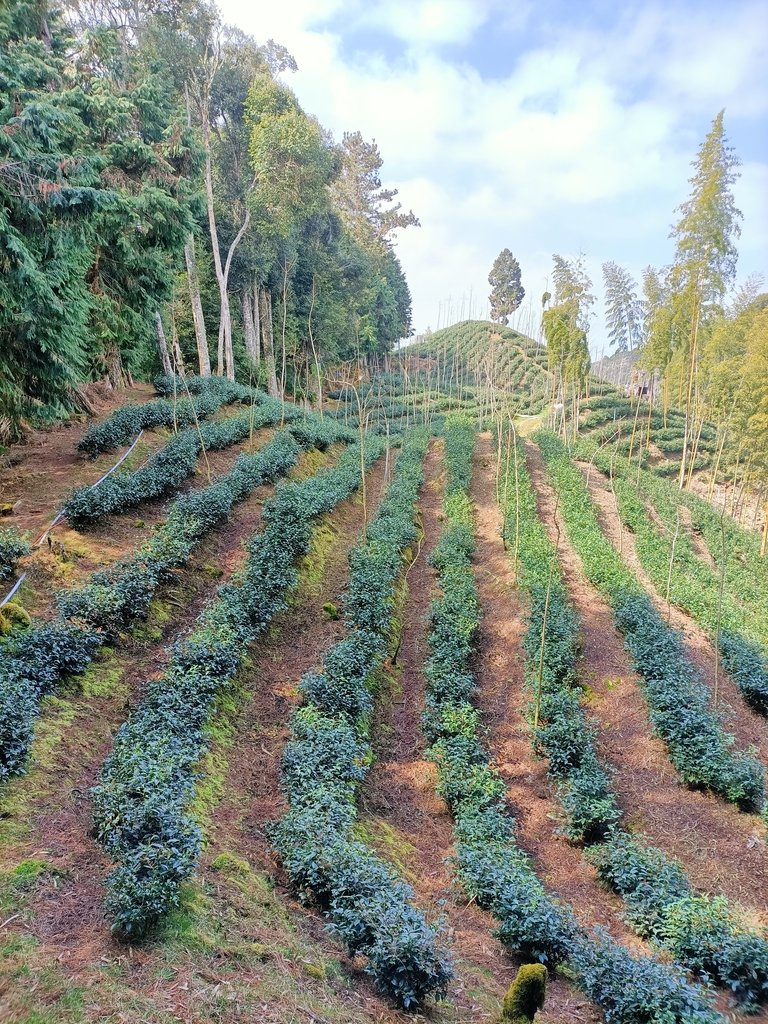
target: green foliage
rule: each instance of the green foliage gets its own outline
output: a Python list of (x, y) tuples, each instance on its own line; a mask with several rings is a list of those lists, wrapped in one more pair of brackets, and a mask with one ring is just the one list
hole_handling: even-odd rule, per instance
[(96, 74), (83, 54), (74, 52), (60, 16), (38, 3), (5, 4), (0, 14), (0, 211), (0, 413), (13, 437), (24, 419), (48, 420), (76, 404), (75, 386), (94, 375), (109, 374), (114, 384), (122, 384), (123, 368), (139, 369), (151, 336), (151, 318), (160, 303), (170, 297), (173, 262), (191, 226), (189, 195), (195, 157), (193, 142), (162, 79), (147, 73), (139, 82), (117, 73), (109, 53), (114, 32), (104, 29)]
[(587, 578), (612, 602), (615, 620), (642, 680), (654, 730), (665, 742), (674, 765), (685, 782), (693, 786), (705, 786), (745, 810), (759, 810), (764, 804), (764, 771), (752, 753), (736, 750), (717, 713), (710, 706), (709, 695), (686, 655), (680, 635), (663, 620), (600, 528), (597, 515), (580, 471), (572, 463), (563, 443), (548, 431), (536, 435), (552, 481), (560, 494), (560, 508), (571, 540), (581, 558)]
[(502, 508), (504, 515), (504, 533), (508, 547), (514, 545), (518, 584), (529, 596), (528, 626), (523, 646), (526, 653), (526, 680), (533, 695), (529, 713), (534, 717), (537, 704), (539, 721), (533, 739), (536, 751), (548, 759), (548, 772), (554, 783), (566, 816), (562, 830), (571, 841), (593, 842), (608, 833), (619, 819), (620, 814), (608, 775), (599, 762), (595, 747), (595, 734), (582, 705), (575, 675), (575, 666), (580, 647), (578, 619), (570, 603), (555, 550), (538, 515), (535, 495), (526, 466), (524, 446), (517, 440), (517, 474), (512, 473), (512, 453), (503, 452), (504, 464), (511, 468), (502, 485)]
[[(454, 514), (445, 503), (446, 526), (435, 553), (442, 595), (432, 607), (430, 642), (433, 654), (425, 669), (429, 682), (425, 731), (434, 742), (430, 752), (437, 765), (440, 791), (449, 805), (454, 821), (456, 844), (454, 861), (457, 877), (468, 897), (499, 920), (498, 936), (511, 950), (533, 960), (563, 966), (603, 1011), (608, 1022), (637, 1024), (722, 1024), (723, 1018), (709, 1007), (706, 997), (677, 970), (650, 958), (633, 958), (627, 950), (599, 932), (588, 933), (579, 926), (571, 909), (551, 899), (515, 841), (514, 822), (505, 804), (505, 787), (478, 738), (477, 719), (472, 717), (469, 701), (474, 684), (470, 663), (479, 611), (471, 563), (474, 542), (471, 527), (471, 506)], [(446, 435), (446, 457), (449, 480), (466, 478), (468, 459), (460, 428), (448, 423)], [(454, 458), (465, 461), (463, 466), (450, 468)]]
[[(207, 725), (216, 700), (230, 686), (251, 641), (261, 634), (275, 614), (286, 607), (286, 592), (297, 583), (295, 561), (310, 549), (313, 522), (353, 492), (361, 482), (360, 452), (353, 447), (344, 453), (333, 468), (322, 470), (306, 480), (282, 486), (263, 508), (263, 529), (249, 540), (247, 561), (234, 580), (223, 585), (202, 611), (192, 632), (173, 646), (170, 664), (162, 676), (150, 682), (143, 700), (117, 734), (112, 752), (102, 767), (94, 796), (94, 829), (97, 837), (117, 865), (107, 879), (107, 908), (116, 936), (130, 941), (140, 937), (179, 903), (181, 884), (193, 870), (201, 851), (202, 835), (191, 809), (197, 778), (196, 766), (209, 745)], [(381, 442), (367, 441), (363, 455), (367, 464), (382, 454)]]
[(677, 962), (725, 987), (744, 1010), (753, 1010), (768, 999), (768, 936), (747, 925), (742, 911), (732, 908), (723, 896), (698, 896), (693, 894), (682, 866), (653, 847), (643, 846), (630, 836), (617, 832), (606, 844), (589, 850), (589, 859), (596, 866), (601, 879), (625, 900), (627, 920), (638, 933), (668, 950)]
[(413, 511), (423, 477), (421, 465), (429, 438), (424, 431), (408, 434), (396, 464), (393, 479), (363, 542), (350, 553), (350, 580), (343, 604), (349, 633), (326, 653), (322, 673), (310, 673), (300, 682), (305, 702), (292, 719), (292, 736), (283, 756), (283, 783), (290, 809), (273, 830), (272, 839), (293, 884), (304, 900), (313, 899), (327, 910), (331, 928), (354, 954), (366, 956), (366, 968), (380, 989), (405, 1008), (415, 1007), (431, 992), (443, 993), (451, 975), (450, 960), (436, 945), (436, 931), (411, 904), (413, 894), (410, 887), (353, 835), (357, 794), (371, 764), (370, 723), (376, 674), (385, 660), (389, 643), (396, 585), (403, 566), (403, 552), (417, 539)]
[(7, 716), (0, 720), (0, 778), (17, 773), (24, 768), (41, 699), (66, 676), (86, 670), (101, 643), (114, 639), (146, 613), (159, 586), (169, 578), (174, 568), (184, 564), (204, 536), (227, 518), (235, 504), (243, 500), (256, 487), (281, 477), (295, 465), (300, 449), (325, 448), (335, 440), (350, 440), (353, 436), (346, 429), (311, 416), (281, 432), (256, 455), (241, 454), (230, 471), (205, 488), (182, 496), (172, 505), (163, 527), (133, 554), (115, 563), (109, 569), (95, 573), (87, 584), (60, 594), (57, 600), (59, 616), (51, 622), (38, 622), (24, 635), (10, 637), (0, 669), (0, 707)]
[(510, 315), (518, 309), (525, 295), (525, 291), (521, 283), (521, 274), (519, 264), (509, 249), (505, 247), (496, 258), (489, 274), (488, 281), (492, 288), (489, 298), (491, 319), (499, 323), (508, 324)]
[(284, 406), (280, 401), (255, 393), (252, 398), (253, 405), (250, 411), (216, 423), (202, 423), (174, 435), (160, 451), (138, 470), (125, 473), (113, 474), (95, 488), (83, 487), (74, 490), (61, 510), (71, 523), (80, 527), (113, 513), (118, 512), (176, 490), (183, 481), (195, 471), (201, 451), (222, 450), (245, 439), (255, 430), (285, 420), (289, 422), (302, 415), (296, 406)]
[(0, 583), (12, 577), (16, 570), (16, 561), (32, 552), (28, 539), (13, 527), (0, 529)]
[(628, 272), (611, 261), (603, 263), (605, 299), (606, 327), (610, 344), (623, 352), (641, 347), (643, 343), (643, 325), (644, 315), (643, 303), (637, 298), (637, 285)]

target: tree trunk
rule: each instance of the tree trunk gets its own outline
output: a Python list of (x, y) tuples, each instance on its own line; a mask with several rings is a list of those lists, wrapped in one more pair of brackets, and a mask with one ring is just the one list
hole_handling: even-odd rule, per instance
[(173, 372), (160, 311), (156, 311), (154, 315), (155, 327), (157, 341), (163, 372), (166, 375), (171, 376)]
[(190, 234), (185, 245), (185, 259), (187, 270), (187, 277), (195, 334), (198, 356), (199, 372), (200, 376), (211, 376), (211, 370), (206, 331), (200, 294), (199, 278), (197, 271), (194, 236)]
[(267, 371), (268, 394), (276, 399), (279, 395), (277, 381), (274, 348), (271, 301), (271, 294), (266, 287), (259, 288), (260, 316), (262, 334), (263, 348)]
[(250, 293), (252, 301), (252, 309), (255, 338), (255, 361), (257, 368), (260, 367), (262, 341), (261, 322), (259, 302), (259, 288), (257, 280), (254, 278), (253, 286)]
[(119, 389), (125, 386), (126, 377), (119, 348), (113, 340), (106, 345), (104, 352), (104, 359), (106, 375), (111, 386), (115, 389)]
[(245, 290), (240, 293), (240, 302), (243, 325), (245, 346), (247, 355), (250, 360), (254, 365), (258, 365), (258, 353), (253, 312), (252, 296), (250, 290)]

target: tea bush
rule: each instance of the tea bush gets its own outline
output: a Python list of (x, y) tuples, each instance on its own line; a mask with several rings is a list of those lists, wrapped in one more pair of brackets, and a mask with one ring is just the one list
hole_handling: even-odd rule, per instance
[(429, 438), (425, 431), (415, 431), (405, 438), (389, 487), (363, 541), (349, 553), (350, 580), (343, 602), (348, 635), (326, 652), (322, 672), (307, 674), (300, 683), (305, 702), (292, 719), (292, 736), (283, 757), (283, 783), (290, 810), (272, 830), (272, 840), (298, 893), (305, 900), (312, 899), (325, 909), (332, 929), (352, 952), (366, 957), (366, 967), (379, 989), (405, 1008), (419, 1005), (429, 993), (442, 994), (451, 975), (450, 958), (437, 946), (437, 932), (411, 904), (413, 890), (354, 835), (357, 794), (373, 757), (369, 733), (376, 674), (388, 653), (397, 582), (404, 565), (404, 551), (417, 539), (414, 510), (423, 475), (421, 466)]
[(15, 528), (9, 527), (0, 530), (0, 582), (10, 579), (16, 571), (16, 564), (20, 558), (24, 557), (30, 553), (31, 549), (28, 539), (20, 534)]
[[(355, 435), (343, 427), (312, 417), (279, 433), (259, 453), (240, 455), (230, 471), (207, 487), (182, 496), (172, 504), (166, 522), (150, 541), (106, 570), (94, 573), (89, 583), (61, 593), (57, 600), (59, 616), (51, 623), (37, 623), (21, 634), (7, 638), (0, 672), (0, 778), (20, 772), (25, 765), (41, 698), (72, 671), (73, 663), (83, 672), (103, 642), (110, 642), (145, 613), (159, 586), (168, 579), (173, 569), (184, 564), (203, 536), (226, 519), (236, 503), (243, 500), (256, 486), (276, 480), (295, 466), (301, 447), (325, 448), (335, 440), (348, 440)], [(296, 433), (302, 438), (301, 445), (295, 439)], [(72, 650), (79, 656), (73, 661)]]
[[(550, 898), (526, 857), (515, 843), (514, 822), (505, 805), (505, 787), (477, 736), (477, 719), (471, 715), (468, 700), (473, 684), (470, 660), (479, 614), (471, 562), (473, 549), (471, 505), (456, 500), (467, 493), (451, 491), (451, 480), (463, 476), (451, 468), (452, 458), (464, 458), (451, 435), (460, 428), (448, 425), (446, 436), (446, 459), (448, 466), (448, 495), (444, 506), (446, 525), (435, 554), (442, 594), (432, 607), (430, 641), (433, 654), (426, 669), (429, 686), (429, 705), (425, 719), (426, 733), (433, 742), (430, 753), (438, 768), (439, 788), (454, 818), (456, 874), (468, 896), (498, 919), (497, 937), (514, 952), (528, 959), (563, 967), (602, 1009), (608, 1021), (629, 1024), (723, 1024), (723, 1018), (712, 1009), (701, 990), (687, 981), (680, 971), (651, 958), (634, 958), (625, 948), (599, 933), (587, 933), (578, 923), (571, 909)], [(458, 588), (464, 596), (463, 602), (454, 598)]]
[[(239, 402), (260, 400), (261, 394), (253, 389), (220, 377), (190, 378), (187, 383), (191, 394), (197, 394), (196, 398), (179, 397), (177, 401), (161, 397), (141, 404), (123, 406), (102, 421), (89, 427), (78, 444), (78, 450), (92, 457), (129, 443), (142, 430), (163, 427), (182, 428), (213, 414), (223, 405)], [(159, 378), (157, 382), (162, 383), (165, 378)]]
[[(190, 634), (173, 644), (170, 665), (162, 676), (149, 682), (144, 699), (116, 734), (113, 751), (102, 767), (93, 795), (95, 834), (117, 865), (107, 879), (107, 909), (115, 935), (128, 941), (140, 937), (179, 902), (180, 885), (193, 871), (201, 850), (201, 833), (189, 807), (195, 792), (198, 762), (209, 744), (207, 725), (217, 697), (230, 685), (250, 643), (261, 634), (276, 613), (286, 608), (286, 594), (298, 579), (294, 561), (309, 550), (314, 521), (356, 490), (361, 481), (361, 452), (355, 447), (344, 452), (334, 467), (322, 470), (304, 481), (283, 485), (263, 508), (263, 529), (249, 540), (247, 561), (233, 580), (220, 587), (215, 598), (205, 606)], [(383, 444), (375, 438), (365, 442), (364, 457), (367, 466), (382, 454)]]
[(680, 635), (665, 622), (600, 528), (596, 512), (580, 470), (574, 466), (562, 441), (549, 431), (541, 431), (536, 436), (552, 481), (560, 493), (560, 510), (573, 545), (581, 557), (586, 577), (612, 602), (614, 617), (641, 679), (654, 731), (665, 741), (671, 759), (686, 784), (706, 787), (745, 810), (760, 810), (765, 802), (763, 766), (751, 753), (735, 749), (733, 737), (726, 734), (719, 716), (710, 706), (708, 692), (685, 653)]
[(295, 406), (282, 407), (278, 400), (265, 398), (251, 411), (219, 422), (203, 423), (174, 435), (159, 452), (138, 470), (112, 475), (95, 487), (77, 487), (64, 504), (62, 511), (69, 522), (76, 526), (82, 526), (145, 501), (157, 498), (178, 488), (185, 479), (194, 473), (201, 451), (212, 451), (224, 449), (247, 438), (252, 430), (280, 422), (283, 412), (288, 423), (302, 414)]

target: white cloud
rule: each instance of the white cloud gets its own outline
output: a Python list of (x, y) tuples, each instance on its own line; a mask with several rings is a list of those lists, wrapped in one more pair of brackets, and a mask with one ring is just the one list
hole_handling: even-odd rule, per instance
[[(225, 17), (262, 40), (271, 36), (291, 49), (301, 69), (290, 81), (304, 106), (336, 134), (358, 129), (381, 146), (384, 182), (400, 189), (400, 199), (420, 217), (423, 227), (402, 232), (397, 247), (411, 285), (417, 330), (445, 316), (450, 295), (458, 311), (461, 295), (487, 297), (487, 272), (498, 250), (508, 245), (520, 260), (525, 285), (537, 304), (555, 251), (573, 255), (584, 249), (597, 276), (603, 260), (614, 259), (638, 274), (643, 265), (667, 263), (671, 255), (668, 233), (675, 206), (685, 198), (691, 162), (715, 112), (726, 105), (726, 124), (763, 133), (763, 152), (751, 153), (736, 194), (746, 218), (740, 246), (742, 275), (767, 268), (765, 238), (768, 165), (762, 116), (768, 108), (766, 37), (758, 17), (763, 1), (710, 6), (700, 18), (692, 7), (676, 2), (624, 9), (610, 31), (562, 23), (537, 31), (540, 8), (521, 4), (512, 9), (500, 0), (298, 0), (255, 8), (241, 0), (221, 0)], [(476, 55), (483, 44), (515, 22), (506, 73), (485, 78)], [(401, 42), (396, 59), (383, 45), (362, 53), (345, 45), (350, 31), (379, 31)], [(454, 56), (472, 42), (475, 66)], [(601, 317), (595, 324), (595, 347), (600, 347)]]

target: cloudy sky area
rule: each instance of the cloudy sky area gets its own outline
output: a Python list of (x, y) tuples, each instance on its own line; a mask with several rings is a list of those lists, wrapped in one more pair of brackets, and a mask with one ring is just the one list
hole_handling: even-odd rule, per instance
[[(509, 246), (521, 264), (524, 286), (537, 310), (555, 252), (574, 257), (583, 250), (599, 295), (603, 260), (616, 260), (639, 278), (644, 265), (668, 263), (673, 253), (668, 231), (677, 205), (687, 197), (691, 162), (716, 113), (725, 106), (727, 133), (743, 163), (735, 197), (744, 215), (738, 277), (768, 272), (768, 0), (668, 0), (658, 3), (554, 0), (546, 5), (520, 0), (288, 0), (275, 4), (238, 0), (219, 0), (225, 19), (263, 41), (271, 37), (288, 47), (300, 69), (286, 78), (304, 106), (340, 139), (346, 129), (376, 140), (384, 157), (383, 179), (418, 216), (423, 226), (400, 232), (397, 249), (412, 290), (416, 331), (470, 315), (486, 315), (489, 267), (500, 250)], [(605, 345), (601, 295), (589, 340), (597, 355)], [(519, 326), (524, 330), (534, 317), (533, 306), (520, 310)]]

